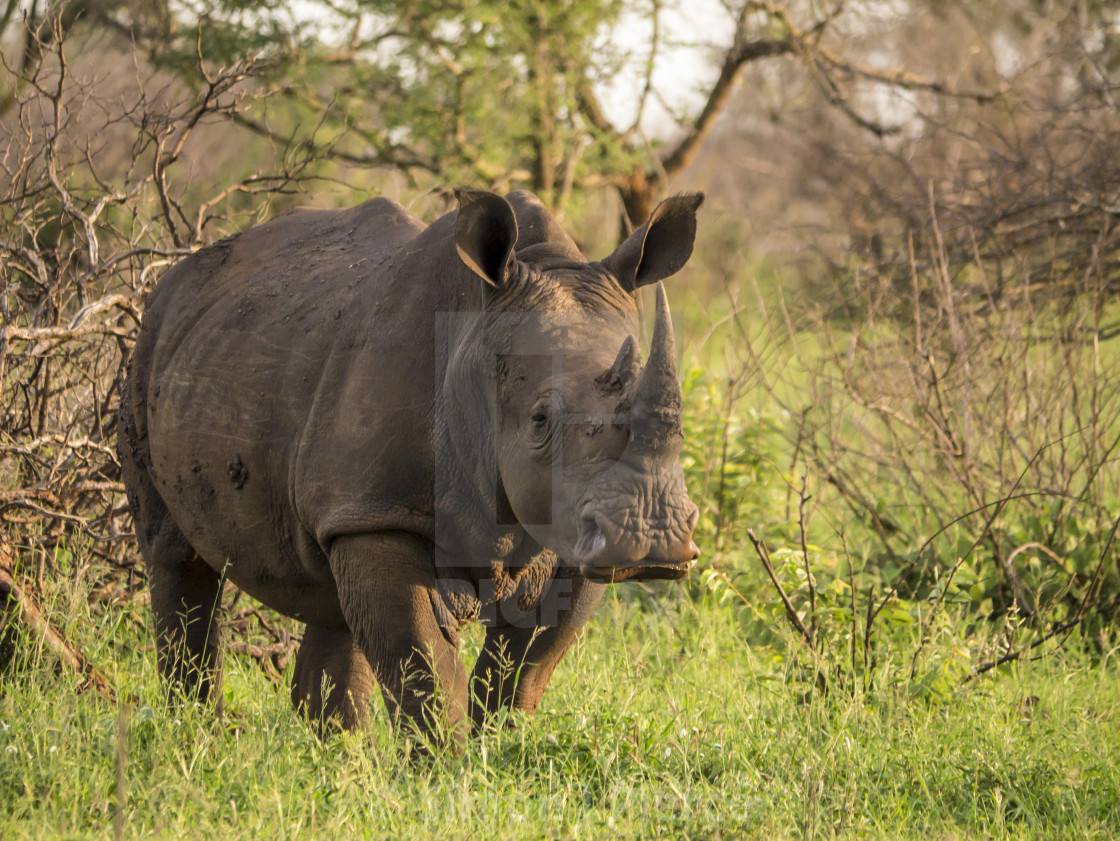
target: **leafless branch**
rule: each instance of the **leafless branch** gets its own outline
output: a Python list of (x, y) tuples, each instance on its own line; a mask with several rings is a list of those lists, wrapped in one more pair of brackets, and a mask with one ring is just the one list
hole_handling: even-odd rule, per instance
[(29, 633), (57, 656), (61, 666), (83, 677), (78, 691), (92, 690), (107, 700), (115, 703), (116, 695), (108, 679), (88, 661), (86, 657), (62, 636), (43, 615), (33, 599), (17, 582), (14, 571), (14, 555), (5, 543), (0, 542), (0, 602), (5, 623), (11, 617), (25, 626)]
[(804, 624), (781, 583), (778, 578), (765, 543), (757, 537), (752, 529), (748, 529), (747, 534), (753, 545), (761, 561), (785, 608), (787, 617), (798, 631), (808, 648), (816, 652), (812, 634)]

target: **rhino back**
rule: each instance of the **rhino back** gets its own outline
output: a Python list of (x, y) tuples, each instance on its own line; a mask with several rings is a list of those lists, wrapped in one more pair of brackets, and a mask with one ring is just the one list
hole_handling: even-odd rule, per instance
[(439, 281), (415, 276), (433, 258), (424, 250), (423, 226), (390, 201), (375, 200), (348, 211), (296, 211), (195, 254), (170, 271), (152, 295), (133, 363), (132, 390), (140, 437), (147, 439), (151, 474), (177, 525), (200, 554), (249, 592), (278, 609), (308, 619), (340, 618), (325, 555), (331, 538), (347, 530), (422, 528), (431, 507), (430, 454), (424, 444), (431, 421), (432, 386), (431, 313), (446, 305)]

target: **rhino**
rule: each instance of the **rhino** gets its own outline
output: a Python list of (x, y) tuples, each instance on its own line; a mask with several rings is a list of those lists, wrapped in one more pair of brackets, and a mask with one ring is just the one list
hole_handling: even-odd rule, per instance
[[(220, 603), (225, 581), (306, 626), (294, 663), (291, 695), (296, 708), (311, 720), (355, 729), (368, 725), (370, 695), (378, 686), (395, 726), (410, 726), (431, 744), (459, 743), (504, 707), (534, 713), (553, 671), (612, 581), (684, 578), (695, 565), (698, 510), (686, 491), (680, 460), (682, 407), (671, 320), (662, 280), (680, 271), (692, 253), (701, 193), (672, 196), (605, 259), (590, 263), (537, 196), (460, 190), (457, 207), (427, 227), (392, 200), (377, 197), (349, 210), (294, 210), (192, 254), (170, 269), (151, 292), (122, 387), (118, 448), (128, 499), (149, 578), (159, 670), (171, 689), (221, 705)], [(640, 361), (638, 289), (656, 283), (657, 311), (646, 362)], [(460, 627), (473, 619), (487, 626), (481, 651), (469, 679), (460, 655)]]

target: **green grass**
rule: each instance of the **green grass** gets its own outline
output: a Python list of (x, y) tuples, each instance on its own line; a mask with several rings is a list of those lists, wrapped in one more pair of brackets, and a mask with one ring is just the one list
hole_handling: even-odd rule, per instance
[[(685, 376), (690, 409), (683, 461), (702, 516), (697, 540), (704, 548), (704, 568), (689, 585), (618, 585), (557, 671), (536, 718), (512, 717), (470, 743), (463, 754), (408, 763), (379, 703), (371, 733), (319, 736), (292, 712), (286, 684), (277, 686), (250, 659), (227, 656), (224, 720), (208, 708), (167, 706), (157, 677), (148, 610), (140, 599), (91, 609), (85, 581), (99, 574), (79, 545), (50, 559), (43, 611), (129, 701), (125, 711), (89, 692), (25, 637), (0, 634), (0, 839), (137, 838), (239, 839), (344, 838), (743, 838), (1028, 838), (1120, 838), (1120, 659), (1115, 628), (1105, 616), (1039, 648), (1041, 660), (1008, 664), (966, 683), (968, 671), (1046, 634), (1061, 612), (1030, 622), (1014, 611), (998, 613), (989, 594), (1002, 580), (970, 522), (946, 530), (935, 558), (902, 581), (907, 555), (888, 556), (822, 481), (807, 492), (823, 502), (805, 542), (815, 588), (811, 594), (798, 529), (799, 478), (820, 468), (790, 459), (789, 418), (746, 393), (727, 418), (727, 379), (692, 367)], [(805, 620), (815, 599), (819, 657), (803, 649), (745, 534), (749, 526), (769, 542), (779, 579)], [(1114, 568), (1098, 523), (1063, 548), (1063, 559), (1092, 571), (1101, 555)], [(865, 635), (868, 602), (885, 607)], [(827, 675), (828, 695), (813, 688), (817, 666)], [(1105, 577), (1099, 604), (1109, 603), (1116, 586)], [(467, 635), (465, 658), (478, 649), (478, 632)], [(894, 484), (870, 482), (881, 493), (898, 495)], [(1043, 569), (1066, 586), (1063, 566)], [(1025, 531), (1014, 546), (1041, 539)]]
[[(889, 553), (823, 478), (825, 469), (789, 438), (797, 420), (751, 383), (732, 406), (727, 390), (744, 358), (728, 326), (685, 371), (687, 406), (684, 463), (693, 497), (701, 506), (702, 571), (688, 585), (618, 585), (558, 670), (535, 719), (512, 716), (470, 743), (462, 755), (407, 762), (378, 702), (371, 733), (319, 736), (291, 708), (286, 683), (276, 686), (251, 659), (227, 656), (224, 720), (207, 708), (167, 706), (157, 677), (149, 614), (141, 599), (91, 609), (85, 582), (100, 573), (80, 544), (49, 559), (43, 611), (129, 701), (124, 711), (89, 692), (25, 637), (0, 632), (0, 839), (127, 838), (276, 839), (297, 838), (604, 839), (627, 838), (1120, 838), (1120, 660), (1115, 624), (1103, 610), (1115, 600), (1115, 550), (1106, 541), (1116, 509), (1108, 496), (1091, 518), (1063, 509), (1060, 529), (1046, 509), (1030, 517), (1008, 509), (1010, 548), (1052, 541), (1061, 564), (1020, 555), (1020, 576), (1041, 594), (1053, 583), (1085, 587), (1104, 556), (1099, 594), (1081, 628), (1046, 641), (1039, 661), (1008, 664), (966, 683), (966, 675), (1012, 646), (1020, 652), (1070, 614), (1057, 608), (1032, 621), (992, 600), (1004, 581), (974, 519), (947, 528), (919, 567), (907, 568), (925, 539), (972, 506), (950, 478), (930, 470), (948, 500), (944, 518), (920, 503), (905, 521), (893, 461), (856, 475), (913, 534)], [(750, 527), (768, 542), (779, 579), (806, 623), (814, 602), (816, 656), (802, 646), (746, 535)], [(788, 348), (762, 335), (760, 361), (786, 377), (779, 384), (794, 394), (809, 382)], [(801, 547), (798, 489), (808, 476), (807, 502), (819, 507)], [(842, 411), (837, 433), (845, 442), (858, 432)], [(1104, 477), (1114, 476), (1109, 461), (1084, 463)], [(467, 635), (465, 658), (478, 651), (478, 631)], [(809, 335), (801, 350), (814, 359), (821, 349)], [(818, 667), (827, 675), (828, 695), (814, 687)], [(883, 608), (866, 631), (869, 604)]]
[[(800, 694), (786, 664), (769, 648), (752, 647), (734, 613), (705, 596), (687, 597), (681, 588), (664, 587), (658, 599), (619, 586), (555, 675), (535, 720), (520, 718), (471, 742), (464, 755), (406, 762), (379, 706), (372, 733), (321, 738), (292, 712), (286, 689), (272, 684), (250, 659), (227, 658), (226, 718), (220, 723), (208, 708), (165, 706), (140, 608), (130, 606), (87, 617), (72, 628), (121, 693), (134, 698), (126, 715), (127, 752), (119, 752), (117, 708), (91, 694), (77, 694), (73, 676), (55, 674), (50, 657), (26, 651), (0, 676), (0, 838), (111, 838), (120, 802), (122, 838), (739, 838), (1109, 838), (1120, 832), (1120, 673), (1116, 652), (1089, 658), (1072, 647), (1035, 663), (1020, 664), (961, 686), (948, 703), (920, 702), (889, 688), (858, 693)], [(124, 791), (117, 791), (118, 762), (123, 760)]]

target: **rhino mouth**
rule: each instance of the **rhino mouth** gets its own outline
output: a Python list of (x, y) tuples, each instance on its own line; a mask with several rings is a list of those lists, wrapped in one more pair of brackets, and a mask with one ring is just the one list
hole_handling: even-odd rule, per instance
[(695, 566), (695, 560), (676, 564), (667, 564), (660, 562), (653, 564), (644, 564), (640, 562), (632, 566), (613, 566), (597, 567), (581, 565), (581, 575), (586, 579), (608, 583), (616, 583), (628, 580), (674, 580), (688, 576)]
[(581, 575), (591, 580), (613, 583), (628, 580), (680, 579), (687, 576), (695, 567), (700, 551), (690, 536), (682, 540), (676, 539), (626, 536), (602, 514), (582, 518), (579, 542), (575, 548)]

